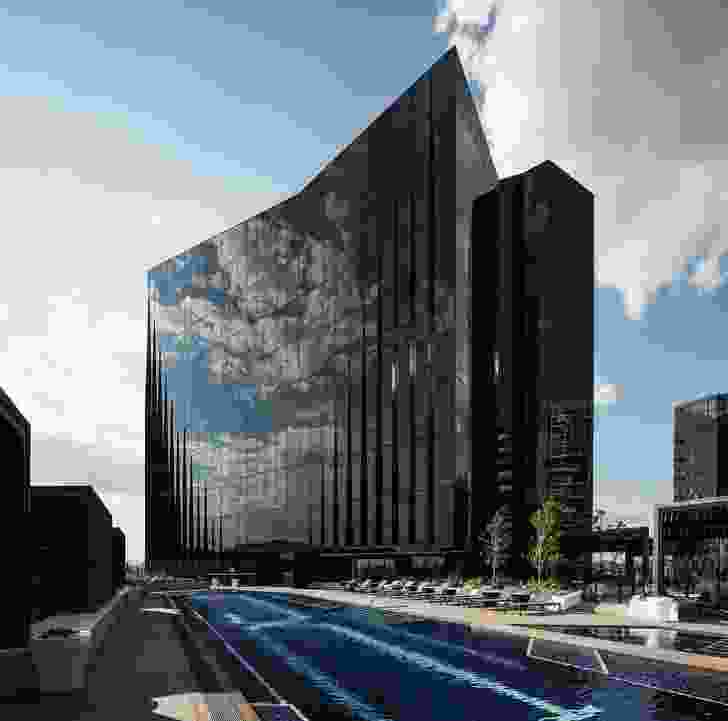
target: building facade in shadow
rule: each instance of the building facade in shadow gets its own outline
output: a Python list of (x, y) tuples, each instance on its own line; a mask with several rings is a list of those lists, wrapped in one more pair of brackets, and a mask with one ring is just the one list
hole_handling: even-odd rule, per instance
[[(525, 558), (533, 531), (528, 519), (548, 495), (557, 498), (565, 509), (562, 519), (564, 531), (574, 535), (590, 534), (593, 503), (592, 458), (593, 439), (592, 418), (594, 381), (594, 265), (593, 194), (551, 161), (546, 161), (522, 173), (499, 181), (497, 186), (476, 200), (473, 207), (472, 244), (474, 330), (479, 342), (472, 345), (473, 383), (472, 421), (478, 450), (473, 462), (473, 473), (485, 482), (473, 483), (471, 534), (473, 538), (501, 505), (509, 505), (512, 511), (513, 531), (511, 571), (520, 575), (534, 572)], [(490, 328), (483, 327), (482, 317), (490, 320)]]
[(18, 533), (30, 528), (31, 499), (30, 494), (30, 424), (6, 393), (0, 387), (0, 446), (2, 450), (5, 496), (8, 503), (8, 518), (1, 526), (0, 534), (3, 538), (9, 577), (13, 579), (14, 592), (7, 594), (3, 606), (4, 611), (0, 627), (0, 650), (28, 647), (30, 633), (31, 611), (28, 599), (32, 594), (32, 566), (29, 562), (28, 550), (33, 541), (32, 537), (18, 537)]

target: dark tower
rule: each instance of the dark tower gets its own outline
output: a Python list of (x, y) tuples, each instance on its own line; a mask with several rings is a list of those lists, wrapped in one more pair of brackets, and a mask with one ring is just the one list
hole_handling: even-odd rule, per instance
[[(546, 409), (557, 406), (577, 411), (584, 441), (583, 471), (572, 483), (574, 493), (566, 492), (574, 511), (568, 522), (578, 532), (590, 533), (593, 499), (591, 474), (594, 332), (594, 267), (593, 194), (549, 160), (523, 173), (499, 181), (498, 186), (474, 202), (472, 226), (473, 267), (484, 271), (472, 293), (479, 316), (495, 320), (495, 334), (484, 334), (478, 352), (490, 368), (488, 375), (474, 378), (472, 398), (478, 393), (479, 403), (472, 411), (473, 427), (478, 433), (478, 457), (487, 460), (475, 473), (471, 501), (471, 543), (502, 503), (510, 504), (513, 514), (512, 573), (526, 574), (532, 569), (525, 556), (534, 533), (528, 518), (554, 490), (548, 458), (542, 443), (549, 415)], [(562, 261), (569, 257), (569, 283), (555, 282), (564, 271)], [(507, 460), (509, 468), (498, 466)]]

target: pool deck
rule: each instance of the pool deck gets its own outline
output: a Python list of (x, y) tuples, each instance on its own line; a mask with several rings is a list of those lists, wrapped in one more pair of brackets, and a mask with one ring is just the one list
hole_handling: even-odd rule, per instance
[[(125, 610), (122, 620), (109, 631), (88, 670), (85, 690), (71, 694), (41, 694), (22, 701), (0, 703), (0, 717), (21, 721), (52, 718), (58, 721), (111, 721), (134, 718), (143, 721), (169, 717), (185, 721), (227, 720), (260, 721), (256, 709), (273, 703), (259, 683), (206, 631), (190, 614), (178, 613), (176, 598), (194, 589), (149, 587), (145, 596)], [(399, 598), (386, 598), (344, 591), (266, 586), (244, 586), (237, 591), (262, 591), (293, 594), (375, 609), (388, 610), (422, 618), (468, 626), (473, 633), (493, 631), (512, 635), (515, 642), (534, 663), (555, 663), (609, 676), (613, 679), (728, 705), (728, 659), (625, 644), (601, 639), (577, 637), (529, 627), (533, 626), (566, 625), (636, 626), (708, 633), (728, 639), (728, 624), (652, 624), (609, 613), (610, 607), (587, 604), (565, 613), (522, 615), (484, 609), (469, 609)], [(634, 681), (635, 674), (649, 670), (654, 678), (680, 676), (678, 686), (660, 685), (660, 681)], [(583, 659), (587, 648), (591, 661)]]

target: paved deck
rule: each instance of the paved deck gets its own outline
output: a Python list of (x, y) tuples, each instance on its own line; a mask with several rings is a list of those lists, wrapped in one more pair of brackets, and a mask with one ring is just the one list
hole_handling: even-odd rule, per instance
[(540, 612), (519, 613), (490, 609), (467, 608), (427, 601), (418, 601), (396, 596), (391, 597), (325, 589), (311, 589), (283, 588), (279, 586), (246, 586), (236, 590), (256, 590), (272, 592), (286, 592), (316, 596), (353, 604), (382, 608), (401, 609), (406, 612), (429, 613), (439, 618), (464, 623), (502, 623), (520, 626), (564, 625), (585, 626), (595, 625), (661, 628), (728, 636), (728, 622), (679, 622), (661, 623), (631, 618), (626, 615), (626, 609), (618, 604), (603, 604), (584, 602), (564, 613)]
[[(594, 626), (598, 625), (661, 628), (675, 631), (700, 632), (728, 637), (728, 624), (658, 623), (638, 620), (615, 614), (613, 608), (584, 603), (565, 613), (536, 613), (524, 615), (512, 612), (458, 607), (394, 597), (380, 597), (375, 595), (344, 591), (288, 588), (264, 586), (252, 586), (240, 590), (256, 590), (272, 592), (287, 592), (378, 609), (387, 609), (429, 619), (468, 625), (473, 631), (490, 629), (496, 631), (556, 641), (653, 661), (671, 663), (695, 669), (728, 674), (728, 658), (685, 653), (668, 649), (659, 649), (621, 643), (529, 628), (529, 626)], [(728, 676), (725, 682), (728, 689)]]
[[(168, 718), (190, 721), (225, 720), (260, 721), (254, 705), (273, 701), (256, 681), (200, 627), (177, 612), (174, 596), (177, 591), (170, 589), (172, 596), (148, 593), (143, 600), (131, 603), (119, 623), (112, 627), (88, 668), (86, 690), (73, 694), (44, 694), (23, 702), (0, 702), (0, 717), (21, 721), (53, 719), (57, 721), (118, 721), (129, 719), (152, 721)], [(575, 646), (592, 649), (595, 670), (608, 668), (609, 674), (628, 679), (636, 670), (652, 669), (653, 679), (674, 672), (679, 676), (684, 671), (681, 688), (702, 698), (728, 701), (728, 659), (571, 636), (534, 629), (528, 626), (569, 625), (579, 626), (602, 625), (661, 627), (673, 630), (698, 631), (728, 637), (728, 624), (697, 623), (657, 624), (627, 618), (608, 605), (584, 604), (566, 613), (538, 613), (523, 615), (488, 609), (463, 608), (401, 598), (387, 598), (344, 591), (258, 586), (238, 589), (291, 593), (379, 609), (388, 609), (423, 618), (469, 625), (473, 632), (490, 630), (514, 634), (527, 641), (529, 656), (556, 663), (573, 655)]]
[[(0, 702), (0, 718), (16, 721), (118, 721), (159, 721), (170, 718), (186, 721), (209, 721), (211, 709), (223, 714), (213, 717), (246, 721), (258, 721), (259, 717), (225, 677), (209, 666), (186, 636), (172, 603), (163, 598), (148, 596), (128, 606), (120, 622), (111, 628), (94, 658), (88, 665), (86, 690), (68, 694), (37, 694), (20, 702), (16, 700)], [(237, 715), (230, 715), (234, 707)]]

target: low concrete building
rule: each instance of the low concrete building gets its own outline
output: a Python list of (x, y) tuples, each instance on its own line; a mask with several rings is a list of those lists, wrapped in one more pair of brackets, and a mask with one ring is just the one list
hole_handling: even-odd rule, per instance
[(6, 649), (27, 647), (29, 640), (31, 617), (31, 609), (27, 602), (32, 586), (32, 570), (27, 559), (28, 530), (30, 526), (30, 424), (0, 387), (0, 447), (2, 451), (4, 496), (6, 521), (0, 525), (0, 540), (5, 551), (4, 561), (16, 592), (5, 594), (3, 601), (3, 613), (0, 622), (0, 649)]
[(112, 584), (114, 592), (119, 589), (125, 584), (126, 570), (126, 558), (125, 535), (123, 531), (118, 527), (113, 527), (112, 532)]
[(726, 551), (728, 547), (728, 496), (690, 500), (669, 504), (661, 504), (654, 507), (655, 550), (654, 561), (654, 576), (657, 593), (663, 596), (666, 592), (665, 556), (671, 557), (672, 577), (678, 576), (685, 586), (697, 590), (698, 585), (704, 588), (717, 606), (726, 595), (720, 586), (725, 577)]
[(112, 516), (90, 484), (70, 484), (31, 486), (32, 518), (37, 540), (37, 553), (35, 570), (38, 581), (35, 601), (40, 603), (46, 616), (50, 613), (91, 611), (97, 609), (112, 597), (113, 591)]

